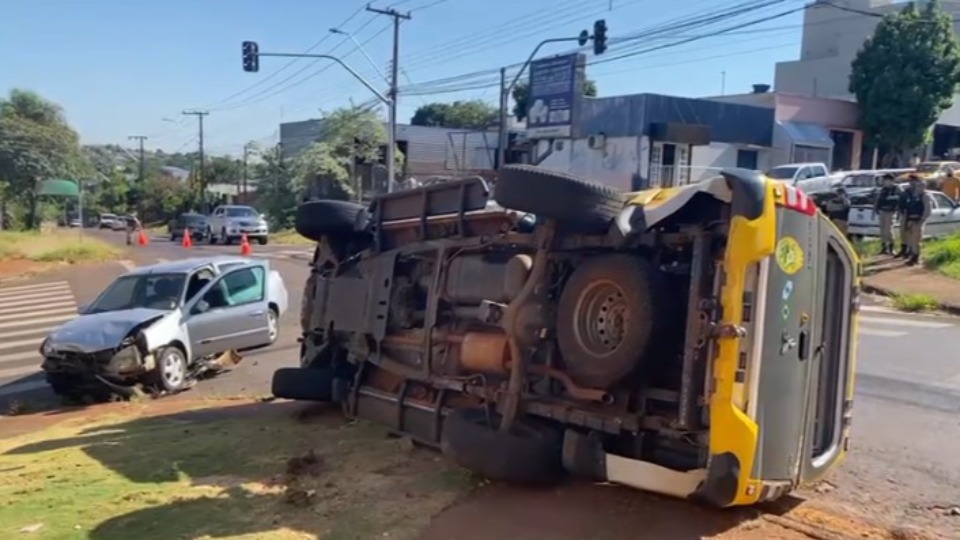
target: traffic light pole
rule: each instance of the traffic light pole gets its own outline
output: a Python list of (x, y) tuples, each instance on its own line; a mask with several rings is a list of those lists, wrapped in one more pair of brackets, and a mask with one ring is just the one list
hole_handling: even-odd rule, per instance
[(583, 37), (576, 37), (572, 38), (553, 38), (541, 41), (534, 49), (508, 86), (506, 83), (506, 68), (501, 68), (501, 89), (499, 119), (498, 144), (498, 157), (497, 161), (498, 169), (503, 167), (506, 153), (506, 145), (508, 140), (506, 123), (508, 118), (507, 111), (510, 95), (514, 88), (525, 71), (541, 48), (545, 45), (555, 43), (578, 41), (582, 41)]
[(391, 119), (388, 131), (387, 156), (387, 172), (388, 178), (387, 189), (391, 192), (395, 177), (395, 161), (394, 157), (395, 137), (395, 123), (396, 119), (394, 102), (392, 98), (395, 94), (391, 91), (392, 97), (386, 96), (376, 88), (360, 74), (340, 59), (334, 56), (322, 54), (276, 53), (264, 53), (258, 52), (257, 56), (300, 58), (306, 58), (325, 59), (334, 61), (350, 73), (379, 99), (391, 109)]

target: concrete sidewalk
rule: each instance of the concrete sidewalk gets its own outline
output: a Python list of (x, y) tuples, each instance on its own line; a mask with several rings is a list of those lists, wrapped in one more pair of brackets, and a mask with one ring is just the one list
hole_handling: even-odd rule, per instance
[(927, 295), (936, 299), (942, 309), (953, 314), (960, 315), (960, 280), (955, 280), (920, 266), (906, 266), (902, 259), (894, 259), (890, 257), (876, 256), (864, 260), (864, 273), (862, 284), (865, 291), (886, 296), (907, 295)]

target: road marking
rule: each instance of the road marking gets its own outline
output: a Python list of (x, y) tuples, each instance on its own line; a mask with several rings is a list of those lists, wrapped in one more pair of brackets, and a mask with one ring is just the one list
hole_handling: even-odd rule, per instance
[(39, 355), (35, 355), (39, 362), (35, 365), (18, 367), (16, 368), (0, 369), (0, 380), (6, 379), (39, 373), (41, 372), (39, 360)]
[[(0, 335), (4, 339), (8, 338), (25, 336), (32, 335), (40, 333), (46, 334), (54, 330), (56, 327), (47, 326), (45, 327), (33, 328), (25, 330), (19, 330), (11, 332), (5, 332)], [(4, 342), (0, 342), (0, 346), (1, 348)]]
[(0, 321), (4, 321), (16, 319), (22, 319), (25, 317), (30, 317), (36, 315), (44, 315), (63, 314), (70, 313), (76, 315), (77, 311), (76, 307), (62, 307), (64, 308), (46, 309), (40, 309), (33, 311), (20, 313), (9, 315), (0, 315)]
[(48, 303), (29, 302), (28, 304), (20, 303), (22, 305), (16, 305), (10, 306), (6, 303), (0, 302), (0, 314), (20, 313), (34, 311), (38, 309), (45, 308), (49, 309), (71, 307), (76, 308), (76, 304), (72, 299)]
[(893, 309), (881, 306), (865, 305), (860, 305), (860, 311), (872, 312), (887, 313), (893, 313), (898, 314), (901, 313)]
[(0, 364), (9, 363), (17, 361), (32, 359), (33, 358), (40, 359), (40, 355), (39, 351), (35, 350), (22, 352), (0, 355)]
[(45, 340), (45, 336), (24, 340), (16, 341), (6, 341), (0, 342), (0, 350), (7, 349), (13, 349), (33, 345), (37, 345), (41, 344)]
[(859, 330), (859, 335), (865, 335), (879, 337), (902, 337), (908, 334), (905, 332), (901, 332), (869, 328), (865, 328), (861, 327)]
[(163, 258), (156, 258), (156, 261), (159, 263), (165, 263), (169, 262), (169, 259)]
[(23, 393), (47, 387), (47, 383), (42, 380), (37, 381), (29, 381), (11, 385), (4, 387), (0, 387), (0, 397), (14, 394)]
[(130, 272), (137, 268), (136, 264), (133, 261), (129, 260), (118, 260), (120, 261), (116, 261), (129, 272)]
[(31, 318), (31, 319), (0, 323), (0, 329), (31, 325), (35, 324), (52, 323), (61, 322), (73, 319), (78, 314), (74, 313), (65, 314), (56, 316), (36, 318)]
[(933, 329), (946, 328), (953, 326), (952, 324), (946, 323), (928, 322), (916, 320), (899, 318), (889, 318), (862, 316), (858, 320), (863, 323), (895, 325), (900, 326), (922, 328), (929, 328)]
[(59, 285), (42, 289), (25, 291), (21, 291), (5, 292), (0, 289), (0, 300), (28, 298), (38, 298), (48, 296), (54, 296), (60, 294), (70, 293), (70, 287), (67, 285)]
[(38, 289), (48, 288), (56, 286), (69, 286), (68, 282), (64, 281), (60, 281), (58, 282), (50, 282), (39, 284), (11, 287), (6, 287), (0, 288), (0, 294), (11, 292), (23, 292)]
[(58, 297), (64, 297), (71, 298), (72, 294), (69, 288), (65, 288), (60, 290), (42, 293), (26, 294), (4, 296), (0, 296), (0, 305), (6, 306), (25, 303), (34, 303), (52, 301), (58, 300)]

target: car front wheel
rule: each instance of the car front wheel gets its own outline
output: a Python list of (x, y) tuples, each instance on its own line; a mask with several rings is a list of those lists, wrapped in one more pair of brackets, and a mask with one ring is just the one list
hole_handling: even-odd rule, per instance
[(175, 346), (169, 346), (162, 349), (157, 356), (157, 365), (153, 372), (153, 382), (157, 389), (167, 393), (175, 393), (185, 388), (187, 384), (187, 372), (188, 366), (186, 356), (182, 350)]

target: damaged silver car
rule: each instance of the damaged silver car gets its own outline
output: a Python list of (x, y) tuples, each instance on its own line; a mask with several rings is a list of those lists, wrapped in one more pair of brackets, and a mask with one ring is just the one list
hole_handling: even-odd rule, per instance
[(281, 277), (266, 260), (229, 257), (209, 257), (189, 259), (139, 268), (118, 278), (90, 304), (80, 308), (80, 316), (53, 331), (41, 345), (42, 368), (53, 391), (58, 395), (74, 398), (91, 393), (91, 388), (127, 388), (144, 383), (160, 392), (172, 393), (184, 389), (199, 372), (210, 369), (210, 360), (227, 351), (249, 349), (273, 344), (279, 336), (279, 317), (287, 310), (288, 296)]

